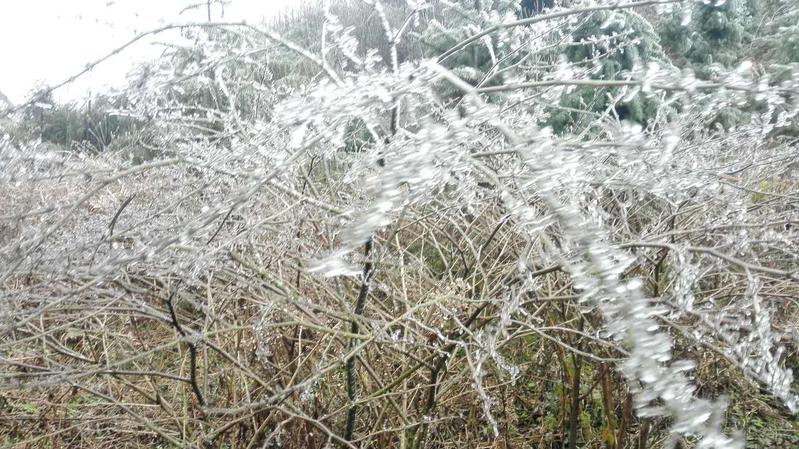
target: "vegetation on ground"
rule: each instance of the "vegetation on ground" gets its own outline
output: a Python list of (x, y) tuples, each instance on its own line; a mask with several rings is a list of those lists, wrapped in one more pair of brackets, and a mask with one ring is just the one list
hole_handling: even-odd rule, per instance
[(187, 44), (166, 46), (161, 57), (131, 71), (127, 88), (64, 105), (44, 86), (22, 104), (5, 108), (0, 121), (0, 446), (15, 448), (560, 448), (799, 448), (799, 390), (791, 372), (799, 363), (799, 143), (796, 138), (799, 86), (798, 5), (791, 0), (705, 1), (330, 0), (300, 4), (268, 24), (195, 23), (179, 26)]

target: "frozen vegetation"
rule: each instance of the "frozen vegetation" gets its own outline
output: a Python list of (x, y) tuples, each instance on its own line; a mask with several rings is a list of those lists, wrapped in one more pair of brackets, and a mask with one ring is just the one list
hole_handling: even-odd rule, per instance
[(0, 441), (4, 447), (371, 448), (782, 448), (799, 447), (798, 390), (790, 369), (799, 365), (799, 5), (792, 0), (702, 1), (333, 0), (303, 4), (267, 24), (206, 22), (179, 25), (185, 44), (166, 46), (161, 57), (131, 71), (128, 86), (84, 103), (58, 104), (47, 87), (0, 115)]

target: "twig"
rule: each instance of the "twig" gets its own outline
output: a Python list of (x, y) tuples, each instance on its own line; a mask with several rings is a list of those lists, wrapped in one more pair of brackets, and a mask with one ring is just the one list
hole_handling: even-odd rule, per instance
[[(196, 343), (187, 340), (186, 342), (189, 348), (190, 358), (190, 382), (192, 390), (200, 406), (205, 406), (205, 402), (197, 381), (197, 352)], [(172, 301), (176, 295), (179, 288), (183, 281), (181, 279), (175, 287), (173, 291), (165, 301), (174, 327), (181, 336), (185, 339), (188, 337), (186, 333), (179, 323)]]
[[(363, 314), (365, 304), (374, 270), (373, 264), (371, 259), (373, 248), (373, 239), (370, 237), (364, 245), (364, 255), (366, 260), (364, 264), (363, 274), (363, 278), (361, 286), (354, 310), (355, 319), (352, 320), (350, 332), (353, 334), (358, 334), (359, 330), (358, 318)], [(348, 411), (344, 439), (352, 442), (353, 438), (355, 421), (357, 416), (357, 405), (355, 402), (358, 388), (357, 381), (356, 358), (353, 354), (346, 362), (346, 368), (347, 390), (348, 398), (351, 403)]]
[(109, 249), (112, 245), (112, 241), (113, 233), (117, 220), (122, 212), (131, 202), (137, 194), (135, 192), (123, 202), (116, 212), (111, 221), (109, 225)]

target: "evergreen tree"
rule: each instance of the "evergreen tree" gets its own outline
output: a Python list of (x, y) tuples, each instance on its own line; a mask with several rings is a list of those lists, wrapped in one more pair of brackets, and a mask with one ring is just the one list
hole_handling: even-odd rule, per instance
[[(744, 54), (742, 50), (746, 33), (746, 21), (751, 18), (754, 7), (744, 8), (739, 0), (717, 0), (719, 1), (695, 2), (681, 8), (674, 8), (671, 18), (662, 24), (660, 33), (663, 44), (675, 60), (678, 65), (691, 67), (700, 79), (710, 79), (722, 69), (736, 66)], [(750, 6), (757, 6), (756, 1), (752, 1)]]
[[(443, 2), (440, 10), (436, 11), (435, 18), (428, 23), (427, 27), (420, 35), (422, 46), (425, 50), (425, 57), (437, 57), (470, 36), (501, 23), (515, 20), (521, 12), (521, 4), (516, 0), (499, 0), (495, 2), (480, 0), (461, 2)], [(499, 59), (509, 55), (503, 52), (512, 51), (511, 47), (499, 48), (493, 40), (487, 39), (478, 42), (444, 60), (443, 64), (464, 80), (473, 85), (490, 85), (492, 81), (486, 77)], [(460, 92), (445, 82), (442, 86), (442, 96), (450, 98), (459, 98)], [(492, 82), (498, 82), (501, 78), (495, 77)], [(506, 59), (506, 64), (513, 61)]]
[[(764, 0), (759, 21), (762, 25), (752, 29), (753, 39), (752, 46), (754, 54), (758, 55), (758, 67), (762, 74), (768, 76), (768, 80), (771, 85), (792, 85), (799, 59), (799, 2), (791, 0)], [(782, 93), (782, 105), (772, 113), (771, 121), (774, 128), (771, 132), (772, 137), (783, 135), (794, 137), (799, 136), (799, 119), (789, 111), (799, 101), (796, 94)]]
[(799, 3), (792, 0), (764, 0), (758, 11), (758, 18), (757, 25), (751, 27), (753, 52), (759, 56), (760, 61), (769, 66), (772, 72), (778, 72), (783, 65), (799, 62)]
[[(590, 79), (599, 80), (622, 80), (626, 74), (651, 62), (667, 67), (671, 66), (669, 59), (661, 48), (657, 34), (647, 19), (632, 11), (596, 13), (571, 33), (571, 43), (564, 52), (567, 61), (579, 67), (590, 67), (593, 73)], [(618, 119), (645, 125), (656, 115), (660, 102), (655, 98), (640, 94), (624, 101), (617, 101), (619, 88), (579, 88), (561, 97), (560, 108), (554, 110), (547, 123), (558, 133), (578, 131), (586, 125), (585, 121), (595, 117), (582, 111), (601, 113), (612, 111)]]
[(555, 6), (555, 0), (521, 0), (520, 3), (519, 18), (526, 18), (534, 16), (540, 13), (544, 10)]
[[(664, 47), (678, 67), (691, 69), (698, 79), (715, 81), (751, 57), (746, 50), (752, 41), (750, 30), (757, 22), (760, 6), (759, 0), (706, 0), (675, 7), (670, 17), (660, 24), (660, 36)], [(728, 130), (750, 121), (752, 112), (759, 108), (758, 102), (750, 100), (743, 104), (712, 106), (713, 114), (707, 121), (708, 128), (716, 130)]]

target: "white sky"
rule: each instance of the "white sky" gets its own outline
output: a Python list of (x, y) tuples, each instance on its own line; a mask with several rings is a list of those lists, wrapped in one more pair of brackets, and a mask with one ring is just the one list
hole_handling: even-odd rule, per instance
[[(206, 6), (181, 13), (186, 6), (206, 2), (198, 0), (0, 0), (0, 91), (6, 94), (13, 103), (22, 103), (38, 82), (53, 85), (80, 71), (86, 64), (100, 58), (136, 35), (164, 24), (207, 20)], [(124, 76), (136, 62), (156, 56), (160, 50), (150, 42), (140, 41), (74, 83), (56, 92), (56, 99), (65, 100), (80, 97), (93, 86), (118, 85), (124, 81)], [(213, 5), (212, 16), (214, 20), (246, 21), (257, 24), (264, 17), (269, 17), (297, 0), (231, 0), (224, 9), (224, 19), (220, 5)], [(169, 40), (169, 35), (161, 35), (154, 40)]]

